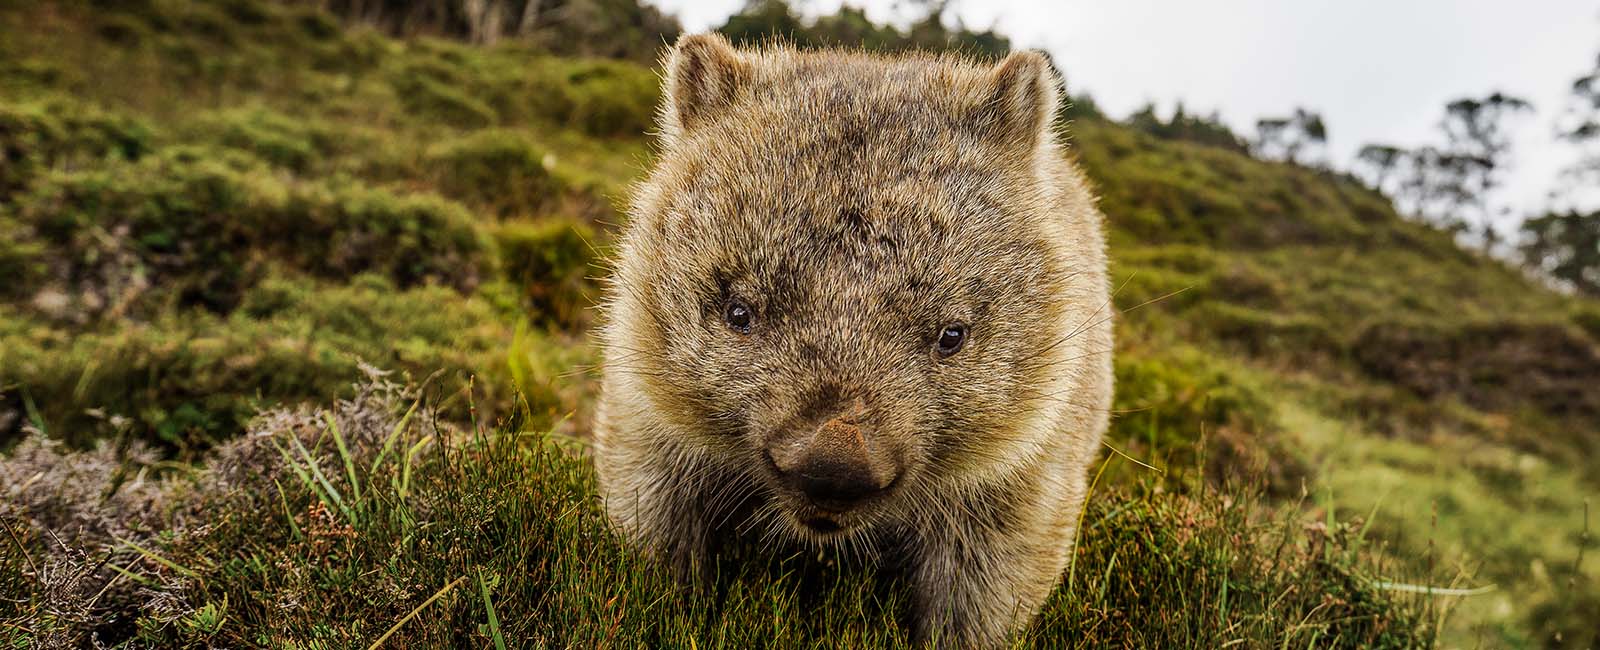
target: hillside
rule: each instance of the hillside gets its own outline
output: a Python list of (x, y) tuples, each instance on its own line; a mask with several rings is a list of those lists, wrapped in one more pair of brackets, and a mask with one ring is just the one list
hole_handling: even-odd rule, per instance
[[(397, 40), (308, 9), (249, 0), (113, 3), (0, 1), (0, 392), (0, 592), (0, 642), (81, 645), (84, 634), (170, 645), (355, 645), (394, 629), (397, 645), (484, 643), (491, 639), (561, 639), (575, 647), (710, 644), (895, 641), (892, 587), (865, 580), (818, 587), (805, 559), (734, 578), (721, 595), (683, 595), (657, 568), (629, 555), (603, 525), (582, 451), (596, 359), (585, 332), (618, 206), (650, 157), (656, 73), (625, 60), (556, 57), (525, 43), (477, 47), (428, 38)], [(1338, 174), (1252, 159), (1234, 150), (1159, 137), (1094, 115), (1071, 114), (1070, 146), (1099, 189), (1110, 223), (1118, 308), (1117, 415), (1098, 490), (1086, 517), (1082, 556), (1031, 639), (1043, 646), (1385, 645), (1548, 647), (1595, 645), (1600, 586), (1583, 557), (1586, 499), (1600, 491), (1600, 305), (1565, 297), (1452, 243), (1450, 235), (1401, 219), (1384, 197)], [(1461, 588), (1495, 585), (1486, 595), (1417, 597), (1375, 586), (1380, 580)]]

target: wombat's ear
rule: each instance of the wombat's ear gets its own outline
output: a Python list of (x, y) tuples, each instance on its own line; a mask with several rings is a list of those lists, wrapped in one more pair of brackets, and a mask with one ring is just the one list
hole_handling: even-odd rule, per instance
[(751, 74), (751, 64), (719, 33), (684, 35), (664, 57), (665, 79), (665, 101), (662, 114), (662, 128), (669, 141), (697, 127), (730, 105)]
[(986, 75), (979, 87), (978, 124), (986, 133), (1005, 141), (1031, 150), (1043, 138), (1048, 138), (1060, 101), (1060, 79), (1047, 54), (1038, 50), (1026, 50), (1010, 54)]

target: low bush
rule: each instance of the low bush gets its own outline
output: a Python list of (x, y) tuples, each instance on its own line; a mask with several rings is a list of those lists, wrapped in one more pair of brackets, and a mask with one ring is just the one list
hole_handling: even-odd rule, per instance
[(153, 131), (141, 122), (95, 109), (79, 102), (61, 97), (18, 103), (0, 103), (0, 200), (26, 186), (32, 178), (51, 168), (107, 158), (134, 160), (150, 152)]
[(1125, 453), (1142, 458), (1158, 467), (1203, 467), (1207, 478), (1217, 482), (1242, 475), (1263, 476), (1269, 489), (1280, 492), (1295, 488), (1310, 471), (1277, 421), (1268, 393), (1240, 368), (1193, 347), (1179, 345), (1156, 353), (1121, 349), (1115, 361), (1117, 389), (1107, 441)]
[(155, 299), (229, 312), (271, 261), (321, 277), (338, 278), (371, 271), (386, 275), (402, 287), (438, 283), (466, 290), (476, 285), (486, 262), (485, 245), (466, 210), (457, 204), (429, 195), (400, 195), (339, 178), (313, 183), (285, 179), (248, 157), (210, 149), (179, 148), (133, 163), (116, 164), (85, 171), (55, 173), (21, 201), (16, 213), (51, 249), (52, 276), (64, 285), (55, 289), (76, 301), (64, 312), (88, 314), (119, 313), (142, 300), (144, 291), (154, 288)]
[[(129, 437), (147, 440), (170, 454), (187, 457), (235, 434), (261, 406), (345, 395), (365, 362), (404, 370), (419, 378), (440, 370), (440, 385), (459, 386), (477, 373), (484, 414), (502, 411), (510, 402), (510, 378), (502, 359), (512, 334), (489, 305), (442, 287), (398, 288), (382, 275), (365, 275), (345, 286), (320, 287), (306, 280), (270, 277), (244, 295), (239, 311), (226, 318), (197, 313), (162, 316), (147, 324), (130, 324), (91, 333), (77, 333), (12, 317), (0, 321), (0, 404), (20, 412), (32, 411), (50, 435), (85, 448), (97, 439)], [(17, 438), (24, 422), (16, 421), (0, 433), (0, 443)]]
[(551, 204), (563, 187), (547, 167), (548, 156), (519, 132), (487, 129), (433, 147), (426, 153), (425, 162), (436, 179), (436, 187), (445, 195), (502, 217), (535, 215), (544, 207)]
[(525, 313), (537, 323), (571, 327), (587, 322), (587, 309), (594, 303), (593, 287), (589, 278), (599, 273), (595, 249), (596, 234), (586, 223), (568, 219), (552, 219), (536, 223), (518, 222), (504, 224), (494, 231), (502, 272), (508, 281), (519, 290)]
[(1553, 417), (1600, 418), (1600, 393), (1592, 389), (1600, 383), (1600, 347), (1582, 332), (1565, 323), (1508, 320), (1459, 323), (1388, 321), (1375, 323), (1364, 330), (1353, 354), (1362, 368), (1375, 377), (1401, 386), (1424, 398), (1452, 397), (1480, 409), (1505, 413), (1529, 407)]
[(300, 173), (306, 172), (318, 158), (325, 156), (330, 152), (335, 135), (319, 129), (304, 119), (296, 119), (262, 108), (227, 111), (207, 117), (201, 121), (202, 139), (244, 151), (272, 165)]
[(395, 92), (414, 118), (424, 122), (435, 122), (468, 129), (484, 128), (498, 124), (500, 117), (493, 107), (463, 91), (459, 87), (438, 80), (426, 74), (407, 71), (397, 75), (393, 83)]
[(1585, 302), (1571, 312), (1571, 320), (1587, 333), (1592, 340), (1600, 343), (1600, 305), (1592, 302)]
[(1325, 319), (1299, 314), (1287, 314), (1241, 306), (1224, 302), (1209, 302), (1189, 314), (1196, 326), (1239, 349), (1251, 355), (1293, 359), (1316, 359), (1339, 358), (1345, 345)]
[(652, 130), (659, 96), (659, 80), (651, 70), (639, 66), (605, 61), (580, 61), (566, 64), (561, 82), (572, 105), (568, 112), (554, 114), (585, 133), (596, 136), (631, 136)]

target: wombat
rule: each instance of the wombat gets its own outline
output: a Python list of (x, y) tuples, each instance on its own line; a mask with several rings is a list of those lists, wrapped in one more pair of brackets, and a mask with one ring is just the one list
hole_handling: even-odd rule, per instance
[(947, 55), (875, 56), (856, 51), (802, 51), (780, 44), (737, 50), (719, 35), (690, 35), (666, 53), (660, 156), (634, 195), (603, 310), (603, 387), (596, 415), (595, 458), (607, 512), (629, 538), (693, 575), (720, 542), (741, 534), (802, 548), (832, 545), (875, 548), (898, 561), (912, 596), (907, 618), (914, 640), (945, 647), (993, 647), (1027, 626), (1069, 563), (1087, 479), (1110, 413), (1112, 333), (1101, 213), (1056, 133), (1060, 83), (1046, 55), (1017, 52), (990, 67)]

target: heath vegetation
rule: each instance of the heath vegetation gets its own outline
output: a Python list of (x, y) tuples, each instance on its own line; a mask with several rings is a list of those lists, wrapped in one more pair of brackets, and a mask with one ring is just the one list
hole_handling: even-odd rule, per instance
[[(852, 557), (791, 557), (725, 573), (710, 591), (684, 591), (661, 567), (626, 550), (601, 513), (586, 449), (595, 380), (591, 309), (626, 189), (645, 167), (659, 94), (652, 57), (679, 30), (671, 18), (627, 0), (363, 2), (0, 0), (0, 529), (0, 646), (361, 646), (796, 647), (906, 643), (893, 614), (900, 587), (855, 569)], [(1461, 227), (1396, 212), (1393, 185), (1317, 167), (1287, 139), (1314, 133), (1309, 117), (1277, 128), (1270, 152), (1203, 116), (1109, 118), (1069, 86), (1068, 145), (1099, 191), (1108, 219), (1117, 323), (1115, 415), (1071, 570), (1022, 644), (1027, 647), (1244, 647), (1595, 646), (1600, 597), (1588, 496), (1600, 492), (1600, 305), (1586, 295), (1585, 215), (1549, 216), (1540, 261), (1565, 289), (1459, 242)], [(782, 32), (803, 45), (862, 44), (878, 49), (959, 48), (983, 57), (1008, 50), (1004, 37), (931, 18), (904, 28), (875, 25), (853, 10), (808, 22), (780, 2), (754, 2), (725, 27), (734, 39)]]

